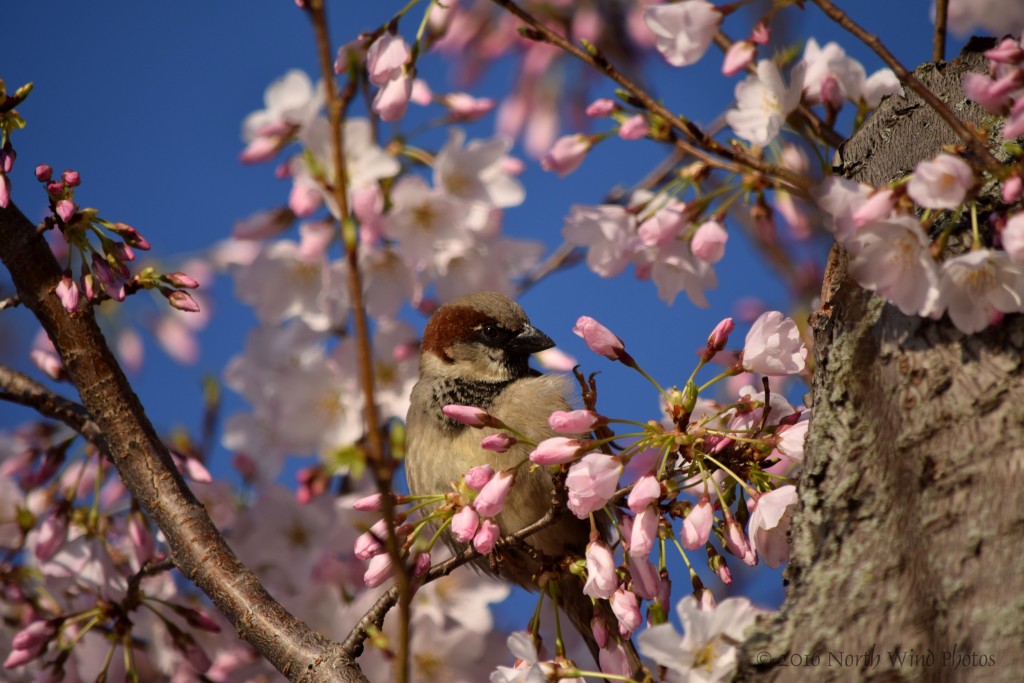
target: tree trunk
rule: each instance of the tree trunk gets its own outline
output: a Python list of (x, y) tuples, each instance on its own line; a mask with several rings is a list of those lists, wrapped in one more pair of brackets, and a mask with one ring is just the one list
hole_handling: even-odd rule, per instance
[[(787, 570), (788, 594), (780, 614), (762, 623), (744, 644), (738, 680), (842, 680), (1017, 681), (1024, 669), (1024, 511), (1016, 500), (1024, 486), (1024, 315), (1013, 315), (979, 334), (963, 335), (945, 317), (938, 321), (909, 316), (858, 286), (846, 273), (846, 253), (832, 249), (821, 310), (811, 319), (815, 340), (813, 417), (799, 489), (801, 505), (792, 525), (792, 560)], [(837, 174), (876, 185), (901, 177), (946, 145), (959, 142), (949, 127), (909, 90), (907, 97), (891, 97), (836, 155)], [(952, 63), (923, 66), (915, 73), (965, 121), (980, 126), (995, 119), (964, 98), (961, 83), (965, 71), (987, 71), (980, 41), (974, 41)]]

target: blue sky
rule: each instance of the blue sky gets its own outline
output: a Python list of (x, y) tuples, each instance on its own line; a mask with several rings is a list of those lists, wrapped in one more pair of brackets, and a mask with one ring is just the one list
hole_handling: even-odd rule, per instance
[[(29, 125), (13, 138), (19, 156), (12, 178), (14, 200), (31, 219), (38, 220), (46, 210), (46, 195), (30, 174), (37, 163), (81, 172), (78, 204), (100, 208), (103, 216), (133, 224), (152, 242), (154, 255), (170, 260), (193, 253), (228, 235), (234, 222), (255, 211), (284, 203), (288, 185), (273, 178), (271, 165), (245, 167), (238, 163), (241, 120), (261, 105), (264, 87), (292, 67), (316, 74), (313, 38), (307, 17), (289, 0), (200, 2), (193, 0), (174, 3), (11, 2), (3, 11), (5, 31), (0, 46), (0, 74), (10, 89), (31, 80), (37, 87), (21, 110)], [(718, 265), (720, 288), (709, 294), (711, 308), (698, 310), (681, 296), (671, 308), (658, 301), (653, 284), (635, 281), (631, 274), (605, 281), (579, 267), (552, 277), (521, 299), (533, 322), (584, 363), (587, 371), (601, 370), (605, 410), (625, 417), (650, 419), (658, 406), (643, 380), (589, 353), (570, 330), (578, 315), (594, 315), (624, 338), (631, 353), (666, 386), (684, 381), (709, 331), (743, 297), (760, 297), (772, 308), (789, 306), (785, 291), (743, 239), (733, 238), (725, 260)], [(610, 186), (634, 183), (662, 154), (653, 144), (614, 141), (599, 147), (578, 172), (560, 181), (529, 159), (525, 175), (526, 203), (506, 212), (505, 231), (512, 236), (543, 240), (551, 250), (559, 244), (562, 221), (572, 203), (599, 203)], [(202, 334), (203, 354), (197, 366), (183, 370), (149, 343), (145, 367), (135, 386), (156, 426), (165, 432), (177, 425), (198, 428), (201, 376), (219, 377), (226, 361), (240, 350), (255, 319), (249, 310), (232, 300), (230, 281), (221, 278), (215, 287), (216, 311), (210, 327)], [(644, 76), (671, 107), (704, 124), (728, 107), (735, 81), (718, 76), (719, 55), (713, 49), (704, 64), (682, 70), (670, 69), (654, 54), (645, 61)], [(909, 67), (930, 59), (930, 2), (860, 0), (842, 3)], [(385, 21), (405, 2), (334, 3), (329, 6), (335, 46)], [(872, 73), (882, 63), (811, 7), (789, 11), (788, 37), (814, 35), (821, 43), (836, 39)], [(0, 313), (0, 351), (5, 361), (25, 370), (27, 345), (36, 328), (26, 311)], [(478, 96), (497, 95), (514, 81), (513, 64), (505, 62), (465, 89)], [(419, 65), (421, 75), (442, 93), (449, 65), (429, 55)], [(153, 316), (161, 303), (137, 297), (125, 304), (132, 315)], [(27, 410), (0, 407), (0, 427), (31, 418)], [(471, 136), (483, 137), (494, 131), (492, 117), (470, 128)], [(593, 96), (610, 96), (612, 87), (594, 79)], [(226, 415), (241, 407), (239, 399), (228, 392)], [(744, 330), (737, 330), (733, 346), (740, 346)], [(776, 590), (764, 602), (776, 602), (782, 594)], [(424, 320), (409, 318), (419, 329)]]

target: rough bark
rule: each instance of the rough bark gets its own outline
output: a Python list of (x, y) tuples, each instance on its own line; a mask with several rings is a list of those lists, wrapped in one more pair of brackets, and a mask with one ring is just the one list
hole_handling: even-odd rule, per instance
[[(54, 292), (62, 271), (45, 241), (30, 221), (12, 204), (0, 210), (0, 258), (9, 271), (21, 301), (33, 312), (54, 344), (92, 422), (102, 436), (107, 451), (125, 486), (165, 535), (176, 566), (205, 593), (237, 629), (239, 636), (248, 641), (280, 671), (294, 681), (366, 681), (360, 670), (339, 646), (292, 616), (266, 592), (255, 575), (239, 561), (181, 477), (103, 337), (89, 306), (73, 317), (66, 312)], [(3, 392), (25, 396), (33, 387), (18, 385), (17, 376), (5, 374)]]
[[(762, 623), (744, 644), (738, 680), (1017, 681), (1024, 670), (1024, 512), (1017, 502), (1024, 480), (1024, 315), (1009, 315), (1001, 324), (974, 335), (962, 335), (947, 318), (937, 321), (902, 315), (895, 307), (857, 286), (847, 275), (845, 253), (834, 248), (824, 289), (822, 310), (812, 318), (815, 341), (814, 411), (800, 486), (801, 507), (793, 521), (787, 597), (780, 614)], [(950, 128), (915, 96), (890, 98), (836, 156), (837, 173), (877, 185), (901, 177), (945, 145), (959, 142)], [(993, 118), (962, 96), (962, 73), (987, 69), (974, 42), (961, 57), (948, 64), (927, 65), (915, 72), (964, 120), (980, 126)]]

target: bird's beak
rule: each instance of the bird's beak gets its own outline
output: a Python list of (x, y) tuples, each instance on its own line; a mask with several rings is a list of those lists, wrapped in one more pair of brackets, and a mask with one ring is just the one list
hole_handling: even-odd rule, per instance
[(531, 325), (527, 325), (523, 330), (510, 341), (510, 348), (515, 351), (525, 353), (533, 353), (554, 347), (554, 343), (548, 336)]

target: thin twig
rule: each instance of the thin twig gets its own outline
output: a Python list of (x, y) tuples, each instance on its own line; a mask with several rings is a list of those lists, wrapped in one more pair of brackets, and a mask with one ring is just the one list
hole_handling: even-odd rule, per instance
[(383, 501), (383, 513), (387, 529), (386, 548), (395, 568), (397, 585), (400, 592), (399, 611), (400, 616), (397, 655), (397, 683), (409, 681), (409, 660), (411, 583), (408, 569), (403, 561), (399, 542), (395, 530), (394, 502), (391, 496), (393, 466), (387, 455), (376, 405), (374, 367), (366, 311), (363, 299), (363, 286), (359, 264), (359, 241), (349, 213), (347, 169), (344, 156), (344, 124), (348, 106), (356, 92), (356, 82), (350, 79), (345, 92), (339, 95), (335, 80), (324, 0), (313, 0), (310, 4), (310, 15), (316, 36), (317, 51), (326, 89), (326, 99), (330, 123), (332, 160), (335, 178), (333, 190), (339, 213), (339, 223), (346, 253), (349, 296), (352, 304), (358, 363), (364, 400), (364, 420), (366, 432), (366, 457)]
[(869, 47), (894, 71), (901, 82), (920, 96), (953, 130), (964, 142), (981, 164), (993, 172), (1000, 172), (1004, 166), (993, 155), (984, 141), (974, 134), (952, 111), (944, 102), (896, 59), (875, 35), (869, 33), (851, 19), (847, 14), (837, 7), (829, 0), (812, 0), (826, 15)]
[(945, 60), (945, 52), (947, 31), (948, 9), (948, 0), (936, 0), (935, 7), (935, 29), (933, 39), (933, 61), (937, 62)]
[(523, 35), (529, 39), (550, 44), (572, 55), (607, 76), (628, 91), (643, 107), (669, 124), (673, 130), (684, 135), (688, 139), (670, 139), (679, 149), (713, 167), (739, 174), (751, 169), (761, 172), (770, 183), (783, 185), (789, 192), (806, 197), (810, 183), (807, 179), (787, 169), (771, 164), (740, 149), (725, 147), (691, 121), (680, 117), (670, 111), (611, 64), (595, 46), (588, 46), (588, 51), (578, 47), (544, 24), (511, 0), (491, 0), (528, 24), (532, 30)]
[(0, 399), (35, 409), (39, 414), (63, 423), (105, 451), (104, 436), (84, 407), (53, 392), (37, 381), (4, 365), (0, 365)]

